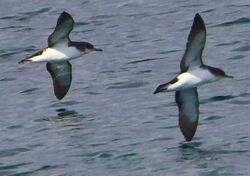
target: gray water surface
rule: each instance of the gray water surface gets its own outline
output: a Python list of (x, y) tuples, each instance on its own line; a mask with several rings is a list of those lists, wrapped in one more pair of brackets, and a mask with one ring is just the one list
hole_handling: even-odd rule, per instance
[[(207, 176), (234, 175), (247, 176), (250, 172), (250, 129), (250, 72), (249, 68), (250, 44), (250, 0), (177, 1), (173, 0), (87, 0), (83, 1), (49, 0), (1, 0), (0, 5), (0, 116), (0, 176), (153, 176), (171, 176), (175, 175), (194, 176)], [(179, 63), (185, 50), (186, 42), (195, 13), (200, 13), (207, 25), (207, 41), (204, 53), (204, 63), (221, 68), (234, 77), (233, 81), (229, 79), (199, 87), (200, 103), (200, 119), (198, 129), (192, 142), (186, 143), (178, 127), (178, 112), (174, 100), (174, 93), (153, 95), (154, 89), (160, 84), (168, 82), (179, 72)], [(102, 48), (104, 52), (92, 53), (72, 61), (73, 71), (73, 80), (70, 92), (63, 101), (58, 101), (54, 95), (51, 78), (44, 64), (19, 65), (18, 61), (47, 46), (47, 37), (53, 31), (59, 14), (65, 10), (74, 17), (76, 24), (70, 36), (72, 40), (92, 42), (97, 48)]]

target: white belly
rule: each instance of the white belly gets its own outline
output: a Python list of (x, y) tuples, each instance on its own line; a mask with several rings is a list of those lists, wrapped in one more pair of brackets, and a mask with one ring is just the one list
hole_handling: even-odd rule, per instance
[(63, 45), (52, 48), (46, 48), (41, 55), (35, 56), (29, 59), (33, 62), (53, 62), (67, 60), (74, 59), (78, 57), (79, 57), (85, 53), (81, 52), (74, 47), (62, 46)]
[(181, 74), (177, 77), (178, 79), (179, 80), (175, 83), (170, 85), (169, 84), (168, 91), (174, 91), (181, 90), (189, 88), (191, 88), (199, 86), (203, 84), (204, 84), (219, 80), (218, 79), (217, 77), (216, 77), (207, 70), (203, 69), (197, 69), (197, 70), (186, 72)]

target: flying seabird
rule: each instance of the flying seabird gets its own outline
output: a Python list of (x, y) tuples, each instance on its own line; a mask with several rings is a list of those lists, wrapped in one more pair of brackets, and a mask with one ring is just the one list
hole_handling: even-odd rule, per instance
[(202, 53), (205, 45), (206, 39), (206, 28), (204, 22), (202, 18), (199, 14), (196, 14), (194, 19), (188, 39), (185, 52), (180, 64), (181, 71), (178, 76), (169, 82), (158, 86), (154, 93), (155, 94), (159, 93), (172, 91), (176, 91), (175, 96), (175, 100), (177, 104), (179, 112), (179, 125), (182, 132), (186, 140), (187, 141), (191, 141), (196, 131), (198, 123), (199, 115), (199, 101), (198, 96), (197, 87), (204, 84), (212, 82), (217, 81), (223, 78), (234, 78), (226, 74), (223, 70), (203, 64), (202, 57)]
[(47, 69), (51, 76), (53, 81), (54, 91), (56, 97), (60, 100), (65, 96), (69, 89), (71, 84), (72, 78), (72, 67), (69, 60), (77, 58), (92, 51), (102, 51), (102, 49), (95, 48), (91, 43), (85, 42), (76, 42), (70, 40), (69, 35), (73, 28), (74, 21), (71, 15), (66, 12), (62, 12), (58, 20), (54, 31), (48, 38), (48, 47), (20, 61), (19, 63), (47, 62)]

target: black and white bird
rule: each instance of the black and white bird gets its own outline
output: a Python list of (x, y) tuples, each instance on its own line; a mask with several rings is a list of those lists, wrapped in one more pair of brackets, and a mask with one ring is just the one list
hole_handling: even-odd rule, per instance
[(69, 60), (77, 58), (92, 51), (102, 51), (102, 49), (95, 48), (91, 43), (85, 42), (76, 42), (70, 40), (69, 35), (72, 30), (74, 25), (74, 21), (71, 15), (66, 12), (63, 12), (58, 19), (54, 32), (48, 37), (48, 47), (20, 61), (19, 63), (47, 62), (47, 69), (51, 76), (53, 81), (54, 91), (55, 95), (58, 99), (62, 99), (67, 93), (70, 87), (72, 79), (72, 67)]
[(196, 14), (194, 19), (188, 39), (185, 52), (180, 64), (181, 71), (178, 76), (169, 82), (158, 86), (154, 93), (155, 94), (159, 93), (172, 91), (176, 91), (175, 96), (175, 100), (177, 104), (179, 112), (179, 125), (182, 132), (184, 136), (187, 141), (191, 141), (196, 131), (198, 123), (199, 115), (199, 101), (198, 96), (197, 87), (204, 84), (212, 82), (217, 81), (223, 78), (233, 78), (232, 76), (228, 76), (223, 70), (203, 64), (202, 57), (202, 53), (205, 45), (206, 39), (206, 28), (204, 22), (202, 18), (199, 14)]

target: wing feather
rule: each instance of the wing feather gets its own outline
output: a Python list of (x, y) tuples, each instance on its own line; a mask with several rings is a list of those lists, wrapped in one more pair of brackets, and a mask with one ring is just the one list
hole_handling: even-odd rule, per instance
[(196, 131), (198, 123), (199, 117), (199, 102), (197, 88), (191, 88), (189, 89), (182, 90), (180, 91), (176, 91), (175, 95), (175, 99), (179, 110), (179, 125), (182, 132), (184, 136), (187, 141), (191, 141)]
[(59, 18), (58, 19), (57, 24), (54, 31), (48, 38), (48, 46), (50, 47), (54, 45), (60, 41), (61, 42), (69, 42), (69, 34), (72, 30), (73, 29), (74, 21), (71, 15), (66, 12), (62, 12)]
[(54, 63), (48, 62), (46, 66), (47, 66), (47, 69), (51, 76), (53, 81), (54, 91), (56, 97), (60, 100), (66, 95), (70, 87), (72, 79), (72, 68), (71, 64), (67, 61), (63, 61), (63, 62)]
[(185, 54), (184, 55), (181, 61), (180, 65), (181, 71), (185, 71), (190, 68), (194, 67), (198, 67), (202, 65), (203, 65), (202, 58), (201, 58), (204, 46), (205, 46), (206, 38), (206, 28), (204, 22), (202, 18), (199, 14), (196, 14), (196, 15), (193, 22), (186, 46)]

